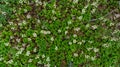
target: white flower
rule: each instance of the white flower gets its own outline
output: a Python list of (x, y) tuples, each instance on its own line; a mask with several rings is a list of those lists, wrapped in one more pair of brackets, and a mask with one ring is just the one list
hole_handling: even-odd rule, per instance
[(77, 57), (78, 57), (78, 53), (74, 53), (74, 56)]
[(75, 34), (73, 34), (73, 37), (77, 37), (77, 35)]
[(94, 48), (94, 52), (98, 52), (99, 50), (100, 49)]
[(55, 10), (52, 10), (52, 13), (55, 14), (56, 13)]
[(29, 56), (30, 55), (30, 51), (27, 51), (26, 54), (26, 56)]
[(52, 32), (48, 31), (47, 30), (47, 34), (50, 34)]
[(73, 42), (69, 42), (69, 45), (73, 44), (71, 43)]
[(31, 38), (28, 38), (28, 41), (31, 41)]
[(3, 15), (6, 15), (6, 12), (2, 12)]
[(96, 7), (98, 6), (98, 3), (96, 2), (92, 2), (94, 3), (90, 4)]
[(78, 19), (81, 20), (82, 20), (83, 16), (79, 16)]
[(30, 19), (31, 17), (31, 15), (29, 14), (27, 14), (27, 19)]
[(92, 26), (93, 30), (97, 29), (97, 25), (94, 25)]
[(58, 50), (58, 47), (56, 45), (55, 50)]
[(25, 25), (26, 23), (26, 21), (24, 19), (22, 23)]
[(0, 24), (0, 28), (1, 27), (4, 25)]
[(29, 59), (28, 62), (32, 62), (33, 60), (34, 59)]
[(92, 59), (94, 62), (95, 58), (96, 57), (91, 57), (91, 61)]
[(21, 40), (17, 38), (16, 40), (19, 44), (20, 41)]
[(42, 58), (45, 58), (45, 55), (43, 53)]
[(68, 32), (69, 31), (65, 31), (65, 36)]
[(81, 28), (77, 27), (73, 29), (76, 31), (79, 31), (80, 29)]
[(90, 27), (90, 24), (88, 24), (87, 23), (86, 28)]
[(88, 51), (92, 50), (94, 48), (87, 48)]
[(109, 47), (109, 44), (103, 44), (103, 47)]
[(28, 10), (26, 9), (24, 9), (25, 14)]
[(9, 46), (9, 43), (4, 43), (5, 46)]
[(42, 22), (38, 19), (37, 22), (40, 23)]
[(36, 52), (38, 50), (35, 48), (34, 47), (33, 52)]
[(85, 55), (85, 58), (89, 58), (90, 56), (89, 55)]
[(21, 24), (23, 23), (18, 23), (19, 26), (23, 25)]
[(66, 29), (69, 29), (69, 26), (67, 26)]
[(48, 56), (46, 60), (48, 63), (50, 60), (50, 58)]
[(41, 30), (41, 33), (44, 34), (50, 34), (52, 32), (49, 31)]
[(24, 49), (25, 48), (20, 48), (20, 49), (16, 54), (17, 57), (19, 54), (23, 54), (22, 53)]
[(2, 57), (0, 57), (0, 61), (4, 60), (4, 58)]
[(84, 8), (82, 10), (82, 14), (86, 14), (84, 13), (86, 12)]
[(6, 63), (11, 64), (13, 63), (13, 62), (12, 58), (11, 60), (10, 60)]
[(58, 33), (61, 33), (61, 30), (59, 28)]
[(34, 35), (32, 36), (37, 37), (37, 34), (35, 33), (32, 34)]
[(81, 42), (76, 43), (80, 45), (83, 43)]
[(44, 67), (50, 67), (50, 66), (49, 62), (48, 64), (44, 65)]
[(39, 55), (36, 55), (35, 59), (38, 59), (39, 57)]
[(55, 38), (51, 37), (51, 41), (54, 41), (54, 39)]
[(70, 21), (68, 21), (68, 25), (72, 24), (72, 22)]
[(9, 22), (10, 25), (13, 25), (13, 22)]
[(92, 9), (91, 13), (95, 13), (96, 9)]
[(73, 0), (74, 5), (76, 3), (78, 3), (78, 0)]
[(76, 43), (77, 42), (75, 38), (73, 41), (73, 43)]

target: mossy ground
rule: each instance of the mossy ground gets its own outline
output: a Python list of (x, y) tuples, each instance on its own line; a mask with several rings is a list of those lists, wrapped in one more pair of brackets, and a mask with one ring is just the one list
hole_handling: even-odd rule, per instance
[(120, 65), (120, 6), (118, 1), (112, 0), (0, 0), (0, 67), (54, 67), (119, 67)]

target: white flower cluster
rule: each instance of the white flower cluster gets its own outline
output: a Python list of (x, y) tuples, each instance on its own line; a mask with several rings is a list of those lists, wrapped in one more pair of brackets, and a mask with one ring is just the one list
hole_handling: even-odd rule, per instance
[(44, 34), (51, 34), (51, 32), (49, 31), (41, 30), (41, 33)]

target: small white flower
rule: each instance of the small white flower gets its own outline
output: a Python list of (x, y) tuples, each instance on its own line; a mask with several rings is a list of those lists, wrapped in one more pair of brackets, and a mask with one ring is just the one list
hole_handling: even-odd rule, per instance
[(89, 5), (88, 3), (84, 8), (85, 9), (87, 9)]
[(9, 46), (9, 43), (4, 43), (5, 46)]
[(89, 28), (90, 26), (90, 24), (88, 24), (87, 23), (86, 28)]
[(44, 67), (50, 67), (50, 66), (49, 62), (48, 64), (44, 65)]
[(86, 14), (84, 13), (86, 12), (84, 8), (82, 10), (82, 14)]
[(38, 59), (39, 57), (39, 55), (36, 55), (35, 59)]
[(103, 44), (103, 47), (109, 47), (109, 44)]
[(18, 25), (21, 26), (23, 24), (19, 22)]
[(89, 58), (90, 56), (89, 55), (85, 55), (85, 58)]
[(90, 4), (96, 7), (98, 6), (98, 3), (96, 2), (92, 2), (94, 3)]
[(69, 42), (69, 45), (73, 44), (71, 43), (73, 42)]
[(81, 28), (77, 27), (73, 29), (76, 31), (79, 31), (80, 29)]
[(46, 60), (48, 63), (50, 60), (50, 58), (48, 56)]
[(40, 23), (42, 22), (38, 19), (37, 22)]
[(6, 12), (2, 12), (3, 15), (6, 15)]
[(0, 61), (4, 60), (4, 58), (2, 57), (0, 57)]
[(31, 38), (28, 38), (28, 41), (31, 41)]
[(1, 27), (4, 25), (0, 24), (0, 28)]
[(33, 59), (29, 59), (28, 61), (29, 63), (33, 61)]
[(52, 13), (55, 14), (56, 13), (55, 10), (52, 10)]
[(54, 39), (55, 38), (51, 37), (51, 41), (54, 41)]
[(55, 50), (58, 50), (58, 47), (56, 45)]
[(73, 0), (74, 5), (76, 3), (78, 3), (78, 0)]
[(77, 37), (77, 35), (75, 34), (73, 34), (73, 37)]
[(27, 24), (25, 23), (27, 23), (24, 19), (22, 23), (25, 25)]
[(30, 51), (27, 51), (26, 54), (26, 56), (29, 56), (30, 55)]
[(91, 13), (95, 13), (96, 9), (92, 9)]
[(74, 53), (74, 56), (77, 57), (78, 57), (78, 53)]
[(16, 40), (19, 44), (20, 41), (21, 40), (17, 38)]
[(68, 21), (68, 25), (72, 24), (72, 22), (70, 21)]
[(43, 53), (42, 58), (45, 58), (45, 55)]
[(94, 48), (94, 52), (98, 52), (99, 50), (100, 49)]
[(61, 30), (59, 28), (58, 33), (61, 33)]
[(28, 10), (26, 9), (24, 9), (25, 14)]
[(94, 25), (92, 26), (93, 30), (97, 29), (97, 25)]
[(76, 43), (80, 45), (83, 43), (81, 42)]
[(34, 47), (33, 52), (36, 52), (38, 50), (35, 48)]
[(47, 34), (50, 34), (52, 32), (48, 31), (47, 30)]
[(91, 57), (91, 60), (94, 61), (95, 59), (95, 57)]
[(13, 62), (12, 58), (11, 60), (10, 60), (6, 63), (11, 64), (13, 63)]
[(73, 43), (76, 43), (77, 42), (75, 38), (73, 41)]
[(94, 48), (87, 48), (88, 51), (92, 50)]
[(31, 15), (29, 14), (27, 14), (27, 19), (30, 19), (31, 17)]
[(13, 22), (9, 22), (10, 25), (13, 25)]
[(65, 31), (65, 36), (68, 32), (69, 31)]
[(78, 19), (81, 20), (82, 20), (83, 16), (79, 16)]
[(37, 34), (35, 33), (32, 34), (34, 35), (32, 36), (37, 37)]
[(66, 29), (69, 29), (69, 26), (67, 26)]

